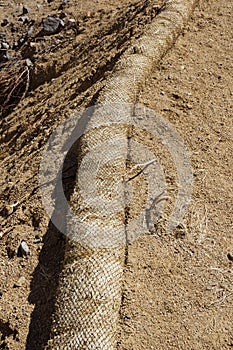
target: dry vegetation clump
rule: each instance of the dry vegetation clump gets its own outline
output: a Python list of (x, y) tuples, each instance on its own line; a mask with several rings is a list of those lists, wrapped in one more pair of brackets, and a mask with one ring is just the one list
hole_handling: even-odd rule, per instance
[(7, 63), (0, 65), (0, 115), (3, 119), (10, 113), (12, 112), (15, 107), (25, 96), (28, 90), (29, 86), (30, 76), (29, 72), (30, 68), (27, 60), (15, 60), (15, 61)]

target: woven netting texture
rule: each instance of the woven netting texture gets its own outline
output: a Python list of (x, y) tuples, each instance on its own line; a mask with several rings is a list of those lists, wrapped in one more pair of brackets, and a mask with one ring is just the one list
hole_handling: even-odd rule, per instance
[(121, 286), (123, 262), (123, 251), (120, 249), (109, 250), (105, 249), (101, 250), (92, 250), (84, 249), (76, 244), (68, 243), (68, 252), (72, 249), (73, 259), (66, 259), (63, 271), (60, 277), (60, 288), (57, 300), (56, 308), (56, 312), (54, 316), (53, 338), (49, 343), (49, 349), (96, 349), (111, 350), (115, 348), (116, 338), (116, 328), (121, 300)]
[[(120, 115), (119, 110), (108, 108), (101, 108), (94, 112), (93, 119), (80, 141), (77, 179), (73, 195), (70, 204), (79, 217), (77, 221), (74, 217), (68, 230), (69, 238), (67, 242), (64, 265), (60, 278), (59, 289), (56, 302), (56, 311), (54, 315), (51, 339), (48, 345), (47, 349), (103, 349), (110, 350), (115, 348), (118, 316), (121, 303), (121, 293), (125, 251), (125, 221), (124, 189), (123, 182), (125, 174), (127, 145), (127, 126), (117, 124), (109, 126), (109, 112), (113, 121)], [(118, 142), (112, 142), (117, 138)]]
[[(79, 219), (74, 221), (68, 228), (69, 238), (67, 242), (63, 269), (60, 276), (51, 336), (46, 349), (66, 349), (111, 350), (116, 349), (117, 339), (117, 323), (121, 302), (121, 292), (125, 250), (125, 195), (124, 180), (126, 172), (127, 147), (128, 137), (127, 119), (130, 111), (121, 111), (119, 107), (103, 108), (104, 112), (95, 111), (85, 134), (80, 141), (79, 164), (75, 188), (71, 203)], [(175, 40), (191, 13), (193, 8), (197, 1), (181, 0), (168, 0), (164, 11), (145, 29), (145, 33), (121, 58), (107, 82), (99, 97), (98, 103), (112, 105), (123, 102), (134, 103), (140, 90), (151, 71)], [(120, 141), (116, 144), (110, 141), (117, 136)], [(121, 128), (118, 123), (114, 124), (115, 119), (122, 122)]]

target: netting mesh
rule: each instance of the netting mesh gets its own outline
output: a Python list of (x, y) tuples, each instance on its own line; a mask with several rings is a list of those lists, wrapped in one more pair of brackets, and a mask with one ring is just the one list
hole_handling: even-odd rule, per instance
[(109, 350), (113, 349), (116, 341), (116, 328), (121, 299), (121, 286), (124, 256), (124, 249), (99, 249), (95, 250), (85, 249), (76, 243), (69, 242), (67, 246), (67, 252), (72, 251), (73, 259), (68, 258), (65, 262), (63, 271), (60, 277), (60, 290), (57, 298), (56, 311), (53, 322), (53, 331), (55, 335), (49, 347), (51, 349), (104, 349)]
[[(107, 159), (97, 170), (96, 165), (105, 154), (96, 152), (86, 165), (86, 183), (84, 175), (82, 182), (78, 182), (79, 173), (77, 177), (77, 183), (71, 203), (81, 219), (78, 223), (74, 221), (72, 227), (68, 227), (68, 232), (71, 239), (67, 242), (64, 265), (60, 278), (51, 334), (47, 349), (66, 349), (111, 350), (116, 349), (117, 337), (116, 333), (118, 316), (121, 303), (121, 291), (125, 249), (125, 191), (124, 186), (115, 187), (105, 183), (104, 178), (118, 179), (118, 183), (122, 183), (126, 169), (128, 127), (117, 128), (107, 128), (108, 122), (111, 126), (114, 121), (114, 113), (122, 114), (122, 120), (126, 125), (129, 111), (115, 111), (112, 115), (106, 113), (101, 116), (106, 125), (103, 129), (95, 129), (95, 112), (89, 128), (94, 130), (81, 139), (81, 148), (80, 159), (97, 147), (100, 140), (108, 142), (113, 138), (117, 131), (122, 141), (121, 146), (117, 151), (117, 167)], [(116, 66), (112, 76), (107, 81), (105, 88), (100, 95), (98, 103), (135, 102), (138, 92), (152, 69), (158, 62), (172, 44), (186, 21), (189, 17), (194, 6), (197, 1), (180, 0), (174, 1), (166, 1), (166, 8), (151, 24), (146, 30), (146, 34), (125, 54)], [(90, 180), (87, 174), (95, 171), (99, 174), (98, 185), (91, 201), (89, 195), (85, 200), (85, 193), (89, 194)], [(111, 212), (110, 207), (106, 209), (101, 205), (95, 206), (95, 195), (97, 204), (102, 195), (108, 201), (114, 198), (115, 211)], [(113, 143), (108, 153), (115, 157), (116, 147)], [(110, 189), (101, 194), (104, 188)], [(116, 167), (119, 171), (116, 177)], [(83, 238), (77, 240), (78, 235)]]
[[(70, 202), (71, 207), (77, 213), (78, 221), (74, 216), (68, 229), (68, 238), (63, 270), (60, 276), (59, 288), (53, 321), (52, 332), (52, 339), (48, 345), (48, 349), (114, 349), (116, 342), (117, 321), (121, 302), (121, 288), (125, 254), (124, 201), (124, 193), (123, 178), (125, 173), (127, 144), (127, 126), (111, 127), (107, 126), (109, 115), (109, 109), (94, 112), (93, 119), (80, 141), (79, 166), (74, 192)], [(113, 136), (117, 137), (118, 143), (112, 141)], [(103, 143), (106, 147), (106, 151), (100, 152), (104, 148)], [(117, 118), (117, 111), (114, 116)]]

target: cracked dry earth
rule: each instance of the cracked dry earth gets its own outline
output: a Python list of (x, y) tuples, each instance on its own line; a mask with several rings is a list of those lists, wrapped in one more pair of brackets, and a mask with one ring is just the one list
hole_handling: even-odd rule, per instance
[[(201, 1), (185, 30), (160, 64), (152, 73), (139, 97), (138, 102), (152, 109), (171, 122), (182, 137), (189, 150), (194, 174), (194, 184), (191, 204), (183, 223), (173, 234), (167, 235), (160, 231), (151, 236), (140, 237), (129, 246), (127, 264), (124, 275), (123, 298), (119, 327), (118, 350), (208, 349), (225, 350), (233, 348), (233, 261), (232, 212), (232, 64), (231, 54), (232, 24), (232, 6), (228, 0)], [(44, 146), (52, 130), (78, 108), (83, 108), (93, 104), (108, 75), (121, 54), (141, 32), (157, 11), (149, 1), (125, 1), (119, 1), (117, 6), (112, 1), (80, 2), (70, 1), (70, 6), (64, 10), (72, 17), (76, 15), (83, 30), (79, 33), (63, 32), (65, 39), (59, 37), (60, 33), (41, 41), (33, 40), (34, 51), (30, 57), (34, 64), (31, 85), (27, 95), (1, 122), (1, 184), (0, 295), (0, 348), (13, 350), (22, 349), (43, 349), (48, 337), (55, 293), (64, 250), (64, 239), (51, 224), (42, 206), (38, 186), (38, 168)], [(40, 31), (40, 19), (49, 14), (58, 14), (59, 2), (55, 0), (49, 4), (42, 1), (34, 31)], [(30, 254), (25, 258), (14, 256), (15, 249), (23, 238), (30, 246)], [(4, 16), (13, 20), (14, 6), (11, 2), (4, 7)], [(12, 33), (6, 29), (9, 40), (17, 40)], [(43, 242), (33, 243), (36, 236), (43, 237)], [(32, 11), (37, 11), (33, 2), (27, 1)], [(58, 45), (52, 53), (50, 49), (55, 39)], [(12, 53), (18, 57), (23, 53), (19, 50)], [(158, 8), (163, 3), (158, 1)]]

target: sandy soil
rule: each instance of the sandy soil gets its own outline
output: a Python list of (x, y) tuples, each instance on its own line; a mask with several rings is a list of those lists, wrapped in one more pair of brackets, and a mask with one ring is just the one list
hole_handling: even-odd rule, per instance
[[(232, 15), (229, 1), (209, 0), (201, 3), (183, 34), (158, 68), (154, 72), (140, 96), (139, 102), (151, 108), (172, 122), (190, 151), (195, 178), (192, 202), (182, 227), (173, 234), (142, 237), (129, 246), (124, 285), (118, 348), (122, 350), (161, 349), (230, 349), (233, 345), (232, 313), (233, 301), (233, 260), (231, 175), (232, 165), (232, 103), (231, 52), (230, 44), (232, 28), (231, 19)], [(41, 7), (35, 7), (32, 1), (27, 2), (33, 16), (38, 18), (34, 25), (36, 34), (41, 31), (41, 19), (49, 14), (58, 15), (62, 10), (79, 23), (80, 33), (69, 29), (40, 41), (33, 39), (34, 52), (28, 51), (29, 44), (25, 43), (23, 49), (12, 49), (12, 56), (23, 61), (22, 51), (33, 61), (30, 88), (26, 98), (19, 103), (15, 110), (1, 120), (1, 145), (0, 152), (1, 164), (0, 195), (1, 201), (0, 270), (1, 274), (0, 289), (0, 348), (13, 350), (22, 349), (42, 349), (48, 338), (55, 293), (64, 250), (64, 238), (51, 224), (41, 205), (37, 174), (43, 148), (51, 132), (77, 108), (86, 107), (94, 103), (106, 77), (121, 54), (142, 31), (144, 26), (155, 14), (156, 10), (149, 5), (149, 12), (145, 9), (150, 2), (122, 0), (116, 7), (113, 1), (98, 1), (94, 2), (70, 1), (69, 6), (59, 11), (60, 1), (38, 2)], [(24, 258), (15, 256), (15, 251), (23, 238), (30, 246), (30, 255)], [(3, 4), (4, 16), (15, 22), (15, 3)], [(10, 43), (18, 39), (17, 34), (7, 27), (2, 28), (7, 34)], [(41, 237), (43, 242), (34, 244), (35, 237)], [(19, 23), (21, 36), (26, 30)], [(55, 44), (53, 53), (49, 48)]]
[(232, 28), (229, 1), (209, 1), (200, 5), (185, 31), (148, 82), (140, 97), (139, 102), (156, 111), (173, 123), (190, 150), (195, 179), (191, 206), (181, 229), (172, 236), (144, 237), (133, 243), (129, 248), (129, 257), (125, 277), (124, 305), (122, 309), (122, 324), (119, 349), (201, 349), (230, 349), (233, 345), (232, 313), (233, 303), (233, 276), (232, 263), (227, 255), (233, 248), (232, 227), (232, 125), (232, 66), (230, 40)]

